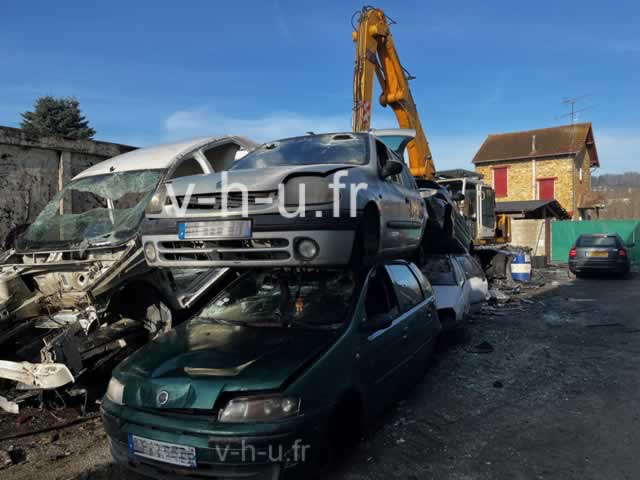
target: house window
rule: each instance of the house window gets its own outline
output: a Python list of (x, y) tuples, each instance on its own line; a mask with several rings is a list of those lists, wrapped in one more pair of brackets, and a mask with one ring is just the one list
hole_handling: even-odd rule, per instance
[(494, 188), (496, 197), (506, 197), (508, 194), (508, 167), (499, 167), (493, 169), (494, 184)]
[(549, 179), (538, 179), (539, 186), (538, 184), (539, 198), (541, 200), (553, 200), (555, 197), (555, 181), (554, 177)]

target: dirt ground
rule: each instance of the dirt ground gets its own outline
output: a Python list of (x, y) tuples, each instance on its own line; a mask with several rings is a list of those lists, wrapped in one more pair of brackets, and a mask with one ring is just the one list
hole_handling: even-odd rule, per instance
[[(546, 274), (546, 285), (539, 289), (525, 289), (508, 304), (487, 309), (474, 317), (470, 326), (471, 338), (467, 344), (439, 352), (423, 379), (400, 403), (380, 420), (378, 428), (362, 442), (332, 479), (338, 480), (383, 479), (576, 479), (640, 479), (640, 319), (638, 315), (640, 274), (635, 273), (631, 279), (569, 279), (566, 271)], [(33, 479), (82, 479), (137, 478), (112, 466), (99, 420), (91, 420), (62, 430), (0, 442), (0, 449), (7, 450), (11, 445), (19, 463), (0, 470), (2, 480)], [(55, 413), (34, 410), (21, 413), (28, 419), (20, 424), (16, 415), (0, 414), (0, 436), (55, 425), (73, 417), (76, 411), (71, 408)], [(493, 347), (491, 354), (476, 346), (485, 341)]]

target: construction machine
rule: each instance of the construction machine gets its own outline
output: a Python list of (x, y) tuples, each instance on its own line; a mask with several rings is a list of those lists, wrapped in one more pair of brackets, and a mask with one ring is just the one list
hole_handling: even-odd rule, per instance
[[(396, 23), (378, 9), (366, 5), (352, 17), (353, 39), (356, 44), (356, 54), (353, 87), (353, 113), (352, 126), (354, 131), (369, 131), (371, 127), (372, 99), (374, 88), (374, 74), (381, 87), (379, 102), (383, 107), (391, 106), (400, 128), (416, 134), (407, 142), (399, 141), (397, 136), (380, 137), (391, 148), (398, 151), (400, 146), (405, 147), (411, 172), (416, 179), (419, 187), (434, 190), (434, 182), (447, 189), (451, 199), (458, 208), (452, 215), (460, 214), (466, 219), (474, 245), (504, 241), (506, 230), (503, 226), (497, 229), (495, 209), (495, 193), (491, 187), (483, 183), (480, 175), (473, 172), (463, 171), (437, 172), (431, 151), (408, 83), (413, 78), (401, 64), (390, 29), (390, 24)], [(456, 225), (455, 219), (449, 224)]]

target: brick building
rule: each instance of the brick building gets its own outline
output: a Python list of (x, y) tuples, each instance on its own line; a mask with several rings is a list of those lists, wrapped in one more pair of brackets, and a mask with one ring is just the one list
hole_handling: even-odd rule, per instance
[(593, 207), (590, 200), (591, 190), (591, 169), (600, 166), (591, 123), (578, 124), (518, 132), (488, 135), (473, 160), (477, 172), (483, 174), (486, 182), (494, 186), (497, 202), (506, 201), (557, 200), (573, 219), (587, 219), (593, 217)]

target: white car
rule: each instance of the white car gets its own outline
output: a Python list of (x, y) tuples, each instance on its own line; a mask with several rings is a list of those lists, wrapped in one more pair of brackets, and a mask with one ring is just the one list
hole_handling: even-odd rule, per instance
[(455, 255), (455, 260), (460, 266), (464, 272), (467, 280), (469, 284), (471, 309), (472, 312), (478, 312), (483, 303), (489, 300), (489, 285), (485, 274), (478, 262), (471, 255)]
[(470, 311), (470, 285), (463, 270), (451, 255), (431, 255), (426, 257), (426, 261), (421, 270), (429, 280), (434, 291), (437, 309), (444, 333), (449, 333), (455, 340), (462, 340), (465, 335), (465, 323)]

